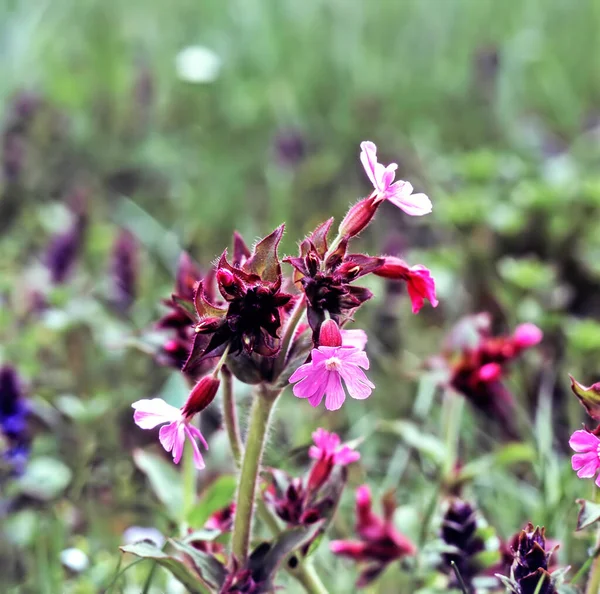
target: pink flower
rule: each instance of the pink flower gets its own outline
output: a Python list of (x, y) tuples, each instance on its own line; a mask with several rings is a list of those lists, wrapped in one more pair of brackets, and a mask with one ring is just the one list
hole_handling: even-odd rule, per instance
[[(578, 430), (573, 433), (569, 442), (570, 447), (577, 453), (572, 456), (572, 468), (576, 471), (579, 478), (592, 478), (597, 474), (600, 469), (600, 439), (594, 434), (584, 430)], [(598, 487), (600, 487), (600, 475), (598, 475), (595, 482)]]
[(294, 395), (300, 398), (308, 398), (310, 404), (315, 407), (319, 405), (325, 395), (325, 405), (328, 410), (338, 410), (342, 405), (346, 397), (346, 393), (342, 384), (343, 379), (347, 391), (352, 398), (359, 399), (367, 399), (375, 387), (362, 370), (369, 368), (369, 363), (366, 353), (355, 347), (349, 346), (321, 346), (312, 350), (312, 360), (298, 368), (290, 378), (290, 383), (295, 383), (293, 390)]
[(432, 211), (432, 203), (424, 193), (412, 194), (413, 188), (409, 182), (399, 180), (394, 183), (395, 173), (398, 166), (395, 162), (385, 167), (377, 161), (377, 148), (375, 144), (369, 141), (361, 142), (361, 149), (360, 160), (367, 174), (375, 189), (374, 193), (378, 201), (388, 200), (408, 214), (414, 216), (424, 215)]
[(531, 323), (525, 323), (518, 326), (515, 330), (513, 337), (514, 342), (518, 348), (528, 348), (537, 345), (543, 339), (543, 333), (537, 326)]
[(360, 453), (356, 451), (351, 447), (345, 444), (341, 444), (341, 440), (338, 435), (319, 428), (312, 435), (315, 445), (310, 447), (309, 452), (309, 456), (316, 461), (310, 471), (307, 484), (307, 488), (309, 492), (316, 492), (327, 480), (331, 474), (335, 466), (345, 466), (360, 459)]
[(186, 402), (180, 410), (159, 398), (139, 400), (133, 403), (134, 413), (134, 421), (141, 429), (153, 429), (161, 424), (159, 439), (165, 450), (172, 453), (174, 462), (178, 464), (182, 457), (186, 436), (189, 440), (193, 449), (193, 458), (197, 469), (203, 469), (205, 465), (195, 439), (199, 440), (207, 450), (209, 446), (198, 428), (191, 424), (193, 417), (211, 403), (217, 392), (220, 382), (217, 378), (210, 376), (201, 378), (192, 390)]
[(371, 492), (367, 485), (361, 485), (356, 492), (356, 531), (360, 540), (335, 540), (330, 543), (330, 549), (334, 554), (347, 557), (359, 563), (365, 563), (369, 564), (362, 571), (357, 584), (359, 588), (366, 586), (372, 581), (391, 563), (406, 556), (416, 555), (417, 550), (414, 544), (405, 536), (395, 529), (393, 517), (396, 506), (395, 500), (389, 495), (383, 499), (383, 517), (379, 516), (373, 512)]
[(377, 275), (394, 280), (406, 280), (408, 293), (411, 300), (413, 313), (418, 313), (424, 304), (424, 299), (428, 299), (433, 307), (437, 307), (438, 301), (436, 297), (435, 284), (434, 280), (429, 270), (421, 265), (417, 265), (410, 267), (401, 259), (393, 256), (386, 256), (384, 264), (373, 272)]
[(311, 434), (315, 445), (310, 447), (309, 451), (309, 455), (312, 459), (319, 460), (330, 459), (335, 464), (345, 466), (360, 459), (360, 453), (349, 446), (345, 444), (341, 444), (341, 438), (336, 434), (320, 428)]

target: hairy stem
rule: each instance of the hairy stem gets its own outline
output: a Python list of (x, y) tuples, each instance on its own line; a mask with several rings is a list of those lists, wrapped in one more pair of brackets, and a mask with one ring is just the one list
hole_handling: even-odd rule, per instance
[(312, 594), (328, 594), (328, 591), (317, 574), (311, 561), (307, 559), (296, 568), (287, 570), (302, 585), (307, 593)]
[(236, 406), (233, 389), (233, 377), (228, 368), (224, 366), (221, 371), (223, 383), (223, 417), (230, 445), (236, 466), (240, 467), (243, 450), (239, 429)]
[(275, 362), (274, 367), (273, 379), (276, 379), (280, 375), (284, 368), (295, 333), (305, 313), (306, 298), (303, 293), (298, 302), (295, 306), (289, 317), (285, 328), (283, 332), (283, 336), (281, 340), (281, 346), (279, 354)]
[(241, 471), (239, 479), (232, 539), (232, 551), (233, 555), (240, 565), (244, 565), (247, 559), (250, 543), (257, 481), (271, 413), (274, 404), (280, 392), (272, 392), (262, 388), (254, 397), (250, 414), (249, 428), (242, 460)]
[[(592, 563), (589, 575), (586, 590), (586, 594), (598, 594), (600, 591), (600, 556), (596, 555)], [(597, 530), (595, 549), (596, 551), (600, 550), (600, 525)], [(600, 499), (600, 490), (595, 488), (595, 499), (597, 503)]]

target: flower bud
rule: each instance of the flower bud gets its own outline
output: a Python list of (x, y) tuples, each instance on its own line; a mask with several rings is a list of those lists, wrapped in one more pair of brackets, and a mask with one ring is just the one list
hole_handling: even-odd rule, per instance
[(600, 382), (595, 383), (588, 387), (585, 386), (576, 381), (572, 376), (569, 376), (571, 381), (571, 388), (573, 392), (577, 397), (586, 410), (586, 411), (595, 421), (600, 421)]
[(344, 236), (353, 237), (357, 235), (368, 226), (374, 216), (381, 201), (377, 201), (376, 196), (372, 196), (364, 199), (352, 206), (342, 221), (339, 227), (339, 233)]
[(537, 345), (543, 339), (543, 333), (538, 327), (531, 323), (525, 323), (518, 326), (515, 330), (513, 337), (514, 342), (517, 347), (524, 349)]
[(201, 378), (191, 391), (186, 402), (182, 408), (182, 413), (187, 417), (191, 417), (205, 409), (213, 400), (216, 395), (221, 381), (211, 375)]
[(321, 326), (319, 334), (319, 346), (338, 347), (342, 345), (342, 336), (339, 328), (336, 322), (331, 319), (327, 319)]
[(243, 295), (243, 287), (241, 281), (235, 277), (235, 275), (230, 271), (224, 268), (220, 268), (217, 272), (217, 281), (221, 293), (225, 299), (234, 298)]

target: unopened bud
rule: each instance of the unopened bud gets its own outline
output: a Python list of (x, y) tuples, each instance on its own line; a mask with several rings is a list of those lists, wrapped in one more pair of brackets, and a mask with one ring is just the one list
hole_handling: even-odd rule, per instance
[(337, 347), (342, 345), (342, 336), (337, 323), (331, 319), (327, 319), (321, 326), (319, 334), (319, 346)]
[(381, 201), (377, 201), (375, 197), (369, 197), (359, 201), (356, 205), (352, 206), (342, 221), (339, 227), (339, 233), (344, 236), (353, 237), (357, 235), (367, 227), (373, 218)]
[(242, 283), (232, 272), (224, 268), (220, 268), (217, 272), (217, 281), (220, 291), (224, 298), (233, 297), (237, 297), (241, 295), (243, 291)]
[(572, 376), (569, 376), (571, 381), (571, 388), (572, 390), (586, 410), (589, 415), (596, 421), (600, 421), (600, 382), (595, 383), (588, 387), (585, 386), (576, 381)]
[(201, 378), (191, 391), (186, 402), (182, 408), (182, 413), (187, 417), (191, 417), (205, 409), (214, 399), (218, 390), (221, 381), (211, 375)]

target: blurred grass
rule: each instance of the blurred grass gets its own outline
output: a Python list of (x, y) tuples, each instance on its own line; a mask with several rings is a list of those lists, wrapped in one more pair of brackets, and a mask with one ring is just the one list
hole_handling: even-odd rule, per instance
[[(412, 415), (426, 433), (439, 434), (438, 402), (425, 414), (410, 414), (417, 391), (413, 378), (425, 357), (438, 351), (442, 335), (458, 316), (486, 307), (510, 325), (526, 318), (542, 325), (551, 338), (543, 359), (532, 357), (514, 379), (515, 391), (539, 422), (524, 439), (538, 451), (532, 468), (500, 469), (477, 475), (472, 490), (489, 520), (505, 538), (528, 520), (547, 524), (549, 534), (562, 538), (561, 559), (581, 565), (585, 556), (582, 538), (572, 536), (576, 512), (572, 501), (587, 489), (567, 467), (564, 437), (581, 422), (580, 411), (571, 403), (561, 418), (536, 405), (556, 398), (530, 385), (546, 357), (553, 363), (564, 393), (564, 372), (596, 374), (600, 339), (596, 288), (568, 275), (575, 262), (584, 269), (586, 282), (598, 282), (599, 145), (596, 124), (600, 115), (600, 3), (594, 0), (409, 0), (368, 3), (351, 0), (252, 0), (191, 2), (67, 0), (0, 2), (0, 102), (7, 120), (15, 93), (26, 89), (43, 98), (52, 109), (34, 129), (17, 217), (0, 238), (0, 288), (5, 296), (0, 314), (0, 358), (17, 364), (50, 416), (34, 444), (34, 452), (65, 461), (76, 477), (62, 499), (34, 506), (36, 523), (25, 536), (26, 516), (17, 516), (26, 578), (11, 592), (94, 593), (110, 582), (123, 529), (135, 522), (155, 525), (168, 534), (173, 527), (131, 461), (129, 406), (133, 400), (159, 392), (169, 376), (144, 355), (122, 346), (156, 319), (159, 299), (171, 293), (173, 267), (180, 247), (188, 249), (206, 266), (223, 250), (235, 228), (251, 241), (285, 220), (289, 226), (283, 249), (289, 253), (304, 234), (329, 215), (342, 216), (348, 205), (369, 190), (357, 159), (359, 141), (370, 138), (379, 145), (383, 161), (398, 160), (399, 175), (433, 197), (434, 213), (420, 221), (386, 208), (357, 245), (375, 252), (397, 233), (409, 259), (434, 269), (443, 305), (412, 318), (405, 300), (387, 310), (381, 283), (373, 282), (379, 297), (356, 318), (369, 329), (378, 391), (363, 407), (351, 402), (343, 413), (331, 416), (303, 408), (306, 424), (294, 423), (295, 400), (283, 401), (268, 455), (276, 461), (282, 448), (307, 443), (317, 423), (347, 428), (350, 436), (370, 435), (361, 448), (365, 468), (351, 479), (399, 489), (399, 499), (421, 518), (436, 489), (432, 461), (417, 456), (397, 439), (373, 433), (380, 420)], [(92, 223), (83, 262), (70, 286), (52, 291), (53, 319), (22, 323), (23, 297), (50, 234), (60, 227), (61, 202), (75, 182), (88, 188)], [(115, 320), (98, 304), (116, 224), (129, 226), (144, 244), (139, 299), (129, 325)], [(211, 84), (191, 84), (178, 79), (174, 59), (183, 47), (198, 44), (211, 48), (224, 62), (219, 78)], [(468, 462), (495, 448), (480, 418), (466, 414), (461, 455)], [(276, 156), (276, 137), (290, 130), (301, 135), (307, 154), (294, 166), (281, 165)], [(324, 549), (317, 563), (334, 591), (349, 591), (354, 578)], [(81, 546), (90, 556), (93, 566), (79, 577), (63, 571), (57, 554), (66, 546)], [(211, 443), (208, 478), (229, 465), (224, 443)], [(380, 317), (386, 313), (398, 322), (397, 349), (387, 352)], [(144, 563), (125, 574), (122, 592), (138, 591), (149, 569)], [(352, 496), (348, 492), (337, 529), (348, 532)], [(87, 408), (82, 418), (68, 409), (70, 394)], [(390, 572), (378, 592), (391, 592), (398, 570)], [(176, 383), (165, 387), (181, 399)]]

